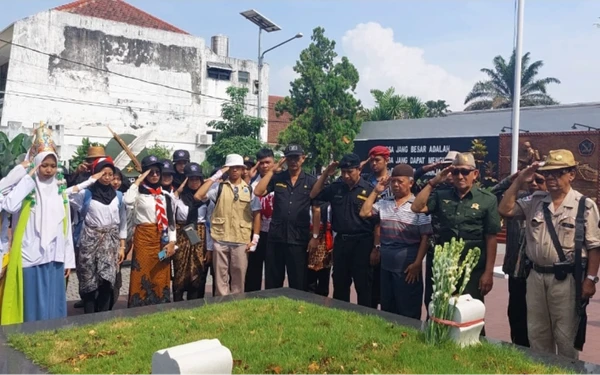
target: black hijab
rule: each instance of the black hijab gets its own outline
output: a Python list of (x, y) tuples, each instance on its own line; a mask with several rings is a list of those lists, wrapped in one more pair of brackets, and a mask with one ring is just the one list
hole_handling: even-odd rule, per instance
[[(154, 190), (161, 188), (162, 172), (162, 166), (161, 162), (156, 164), (150, 165), (142, 169), (143, 173), (152, 167), (152, 166), (156, 166), (159, 170), (159, 181), (154, 184), (149, 182), (147, 176), (139, 188), (139, 193), (142, 194), (152, 195), (150, 191), (146, 187), (146, 186)], [(167, 217), (169, 225), (172, 229), (174, 226), (174, 218), (172, 206), (171, 201), (171, 197), (167, 193), (163, 192), (165, 198), (166, 204)]]
[(180, 198), (184, 204), (188, 207), (188, 213), (186, 221), (186, 224), (192, 224), (196, 225), (198, 221), (198, 209), (204, 205), (205, 203), (194, 199), (194, 196), (197, 190), (192, 190), (194, 189), (189, 188), (187, 182), (184, 188), (180, 195)]
[[(113, 201), (116, 196), (116, 192), (111, 184), (105, 185), (100, 182), (101, 181), (96, 181), (89, 189), (92, 194), (92, 199), (99, 202), (104, 205), (109, 205)], [(114, 172), (114, 167), (112, 163), (108, 161), (99, 161), (93, 169), (93, 174), (99, 173), (103, 169), (106, 167), (111, 167)]]

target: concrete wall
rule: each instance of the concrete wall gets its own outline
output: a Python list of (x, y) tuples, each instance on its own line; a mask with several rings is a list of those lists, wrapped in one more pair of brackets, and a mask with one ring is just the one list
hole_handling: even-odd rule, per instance
[[(206, 135), (208, 122), (220, 119), (222, 99), (227, 98), (226, 89), (232, 85), (249, 87), (248, 114), (256, 115), (256, 97), (253, 93), (253, 82), (257, 77), (257, 63), (249, 60), (239, 60), (214, 54), (202, 38), (62, 12), (50, 10), (19, 21), (14, 24), (13, 43), (58, 55), (61, 59), (34, 52), (15, 46), (11, 47), (5, 100), (0, 127), (5, 128), (9, 122), (20, 122), (27, 128), (40, 121), (64, 125), (64, 141), (61, 158), (68, 159), (84, 137), (90, 137), (93, 141), (108, 142), (110, 135), (105, 126), (109, 125), (118, 133), (140, 134), (153, 130), (153, 139), (174, 148), (182, 148), (190, 151), (194, 160), (201, 163), (208, 145), (199, 145), (196, 141), (197, 135)], [(217, 62), (231, 65), (233, 69), (230, 81), (207, 78), (207, 62)], [(264, 66), (262, 73), (264, 108), (268, 108), (268, 82), (269, 66)], [(238, 83), (237, 70), (250, 72), (250, 83)], [(142, 80), (184, 89), (187, 93), (147, 83)], [(266, 125), (261, 132), (261, 138), (266, 141), (268, 131)], [(267, 119), (268, 111), (263, 109), (262, 116)], [(80, 62), (89, 66), (69, 62), (68, 60)]]

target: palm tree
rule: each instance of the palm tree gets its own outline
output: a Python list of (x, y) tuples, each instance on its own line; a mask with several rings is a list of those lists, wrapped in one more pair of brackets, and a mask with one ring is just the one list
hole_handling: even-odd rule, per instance
[(450, 113), (449, 106), (445, 100), (438, 100), (436, 101), (430, 100), (425, 103), (427, 109), (426, 113), (426, 117), (443, 117)]
[[(370, 90), (375, 100), (375, 107), (363, 111), (362, 116), (365, 121), (382, 121), (400, 119), (411, 119), (427, 117), (437, 117), (435, 116), (430, 116), (430, 109), (418, 97), (412, 96), (405, 96), (396, 94), (395, 89), (392, 87), (385, 91), (377, 90)], [(433, 103), (444, 103), (444, 110), (447, 111), (447, 106), (442, 99)]]
[[(477, 82), (471, 91), (467, 96), (464, 103), (468, 105), (464, 111), (505, 108), (511, 108), (513, 99), (515, 60), (515, 52), (514, 49), (508, 65), (503, 57), (499, 55), (493, 59), (494, 69), (483, 68), (481, 71), (489, 76), (490, 80)], [(551, 77), (539, 79), (535, 79), (540, 69), (543, 65), (543, 61), (539, 60), (529, 64), (530, 60), (529, 52), (522, 56), (521, 101), (521, 106), (554, 105), (559, 103), (547, 94), (547, 85), (554, 83), (560, 84), (560, 81), (556, 78)]]

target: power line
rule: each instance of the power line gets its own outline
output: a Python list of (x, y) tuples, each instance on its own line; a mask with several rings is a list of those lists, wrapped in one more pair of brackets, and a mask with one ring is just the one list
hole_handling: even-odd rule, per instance
[[(0, 42), (6, 43), (13, 46), (21, 48), (50, 57), (55, 58), (91, 69), (121, 77), (138, 81), (149, 84), (169, 89), (188, 93), (192, 95), (210, 98), (222, 101), (233, 102), (232, 100), (218, 97), (172, 86), (150, 81), (140, 78), (130, 76), (120, 73), (111, 71), (107, 69), (103, 69), (84, 63), (65, 58), (52, 53), (48, 53), (40, 50), (0, 38)], [(248, 103), (248, 105), (254, 106), (258, 106), (258, 104), (252, 104)]]

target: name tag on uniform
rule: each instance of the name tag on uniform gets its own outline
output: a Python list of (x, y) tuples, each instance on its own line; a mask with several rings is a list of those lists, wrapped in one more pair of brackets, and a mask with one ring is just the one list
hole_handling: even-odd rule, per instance
[(363, 195), (357, 195), (357, 198), (363, 200), (365, 200), (366, 202), (367, 198), (367, 197)]
[(275, 185), (276, 187), (280, 187), (287, 188), (287, 185), (282, 183), (276, 183)]

